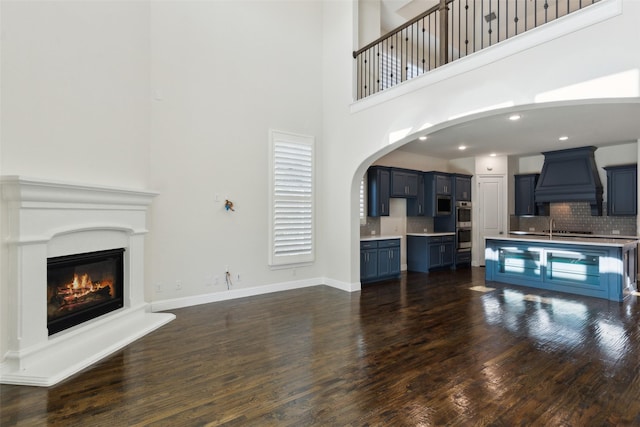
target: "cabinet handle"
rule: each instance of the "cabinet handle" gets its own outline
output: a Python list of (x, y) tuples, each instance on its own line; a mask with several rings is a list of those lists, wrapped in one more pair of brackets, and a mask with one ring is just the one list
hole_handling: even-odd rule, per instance
[(385, 205), (386, 204), (382, 203), (382, 213), (386, 212), (385, 211)]

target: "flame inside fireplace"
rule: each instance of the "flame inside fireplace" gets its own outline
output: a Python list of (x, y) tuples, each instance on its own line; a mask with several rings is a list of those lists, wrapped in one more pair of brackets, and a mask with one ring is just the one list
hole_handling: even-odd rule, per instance
[(108, 276), (94, 281), (88, 273), (74, 273), (72, 278), (64, 283), (53, 288), (49, 295), (48, 314), (50, 318), (54, 318), (64, 314), (64, 313), (82, 309), (89, 306), (103, 302), (114, 297), (116, 292), (113, 278)]
[(58, 295), (62, 297), (63, 303), (62, 307), (67, 304), (76, 304), (88, 299), (99, 299), (113, 296), (113, 280), (103, 280), (99, 282), (93, 282), (87, 273), (80, 275), (74, 273), (73, 281), (65, 286), (58, 288)]

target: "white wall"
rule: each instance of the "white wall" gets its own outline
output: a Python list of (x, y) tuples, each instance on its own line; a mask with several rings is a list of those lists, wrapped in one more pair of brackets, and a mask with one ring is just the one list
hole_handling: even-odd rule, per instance
[(390, 166), (423, 171), (448, 171), (449, 167), (449, 162), (446, 160), (433, 157), (424, 156), (398, 150), (397, 150), (389, 153), (372, 163), (375, 165), (386, 166)]
[[(148, 184), (149, 162), (149, 5), (145, 2), (96, 2), (6, 1), (0, 2), (2, 37), (0, 78), (2, 114), (0, 120), (0, 170), (3, 175), (20, 175), (66, 181), (138, 188), (146, 188)], [(7, 252), (4, 238), (2, 244), (2, 275), (0, 279), (0, 325), (7, 326), (7, 307), (13, 303), (7, 299)], [(0, 326), (0, 360), (7, 350), (6, 331)]]
[[(149, 295), (152, 301), (228, 292), (224, 280), (225, 267), (229, 266), (235, 289), (320, 277), (323, 273), (321, 257), (311, 266), (296, 269), (270, 270), (268, 266), (268, 132), (271, 128), (315, 137), (318, 168), (323, 164), (321, 37), (322, 4), (318, 2), (185, 1), (151, 2), (152, 91), (154, 95), (152, 107), (151, 187), (160, 192), (152, 207), (147, 276), (150, 284)], [(317, 205), (322, 206), (323, 172), (318, 170)], [(224, 211), (224, 201), (227, 197), (235, 204), (235, 212)], [(321, 243), (327, 233), (318, 226), (316, 237)], [(182, 281), (182, 290), (176, 290), (176, 281)]]
[[(330, 2), (325, 7), (325, 27), (331, 22), (331, 32), (326, 31), (324, 40), (325, 64), (331, 63), (331, 67), (325, 67), (324, 141), (327, 158), (331, 159), (331, 174), (327, 176), (326, 187), (330, 188), (334, 204), (351, 207), (347, 210), (325, 210), (323, 221), (340, 230), (330, 247), (325, 247), (326, 263), (333, 268), (326, 273), (331, 277), (345, 281), (356, 280), (358, 276), (358, 240), (357, 190), (360, 176), (371, 161), (401, 145), (426, 123), (435, 124), (430, 130), (435, 131), (452, 123), (448, 118), (470, 111), (508, 103), (514, 106), (534, 104), (539, 94), (580, 82), (633, 69), (640, 69), (640, 56), (632, 41), (640, 39), (640, 31), (635, 23), (640, 17), (640, 3), (624, 0), (624, 13), (548, 41), (543, 31), (536, 31), (505, 42), (506, 51), (526, 40), (540, 41), (521, 51), (487, 62), (477, 69), (472, 66), (480, 58), (493, 57), (499, 48), (451, 63), (425, 79), (433, 83), (420, 86), (406, 85), (397, 89), (398, 96), (383, 94), (361, 104), (351, 112), (347, 107), (353, 93), (351, 83), (344, 83), (354, 64), (343, 41), (352, 36), (352, 10), (343, 2)], [(390, 134), (403, 130), (410, 134), (407, 138), (390, 144)], [(352, 260), (349, 266), (344, 266), (344, 259)], [(548, 31), (555, 32), (559, 25), (550, 27)], [(571, 25), (568, 18), (561, 24)]]
[(16, 174), (68, 181), (135, 187), (147, 187), (149, 166), (149, 124), (148, 105), (149, 83), (149, 4), (144, 2), (124, 2), (2, 1), (2, 152), (1, 165), (3, 175)]

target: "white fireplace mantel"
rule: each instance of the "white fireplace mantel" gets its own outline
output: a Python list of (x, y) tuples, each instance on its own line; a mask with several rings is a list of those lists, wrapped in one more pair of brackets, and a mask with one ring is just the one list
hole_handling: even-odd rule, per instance
[[(8, 335), (9, 349), (0, 362), (0, 383), (50, 386), (85, 368), (174, 319), (174, 315), (166, 313), (151, 313), (149, 304), (144, 301), (144, 236), (147, 232), (146, 225), (147, 210), (157, 192), (68, 183), (15, 176), (5, 176), (0, 179), (2, 190), (2, 221), (3, 241), (1, 294), (2, 333)], [(125, 248), (124, 307), (120, 309), (56, 334), (49, 336), (46, 324), (46, 300), (47, 258), (117, 248)]]

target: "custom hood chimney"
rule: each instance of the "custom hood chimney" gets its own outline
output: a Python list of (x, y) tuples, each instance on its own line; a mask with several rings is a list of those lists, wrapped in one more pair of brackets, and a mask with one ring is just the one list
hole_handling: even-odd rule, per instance
[(597, 148), (592, 146), (578, 148), (554, 151), (550, 152), (543, 152), (545, 159), (540, 177), (535, 190), (535, 201), (539, 208), (543, 212), (547, 211), (546, 204), (554, 202), (588, 202), (591, 206), (591, 216), (602, 216), (602, 201), (603, 189), (595, 162), (594, 153)]

